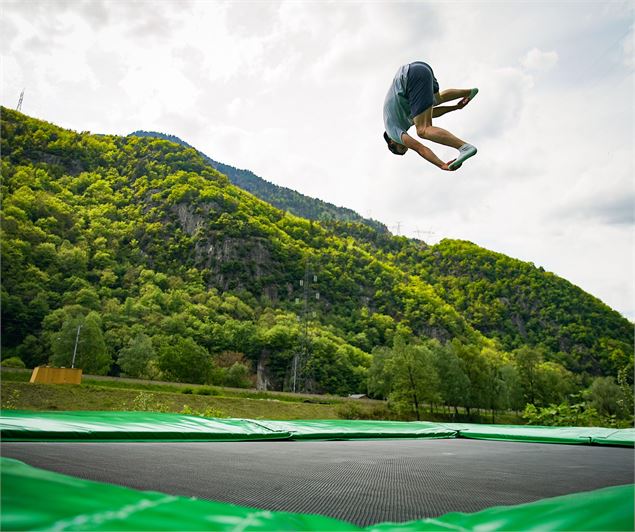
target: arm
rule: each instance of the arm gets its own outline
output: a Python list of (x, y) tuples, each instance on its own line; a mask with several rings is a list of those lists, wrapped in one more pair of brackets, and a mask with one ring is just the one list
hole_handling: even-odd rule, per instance
[(404, 132), (401, 137), (403, 144), (408, 148), (416, 152), (425, 159), (441, 169), (450, 171), (449, 166), (452, 161), (445, 163), (436, 156), (433, 151), (422, 144), (406, 133)]

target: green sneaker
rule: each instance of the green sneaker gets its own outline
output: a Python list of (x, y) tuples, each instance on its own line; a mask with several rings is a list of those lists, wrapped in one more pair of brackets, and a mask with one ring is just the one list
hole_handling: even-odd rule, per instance
[(460, 101), (458, 105), (459, 109), (464, 107), (478, 94), (479, 90), (478, 88), (472, 88), (468, 96), (463, 97)]

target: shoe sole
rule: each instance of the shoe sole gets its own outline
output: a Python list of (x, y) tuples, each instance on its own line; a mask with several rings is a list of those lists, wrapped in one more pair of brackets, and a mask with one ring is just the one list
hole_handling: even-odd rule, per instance
[(465, 153), (455, 161), (449, 165), (449, 169), (452, 170), (458, 169), (462, 164), (464, 162), (468, 159), (472, 157), (477, 154), (477, 150), (474, 146), (473, 149)]

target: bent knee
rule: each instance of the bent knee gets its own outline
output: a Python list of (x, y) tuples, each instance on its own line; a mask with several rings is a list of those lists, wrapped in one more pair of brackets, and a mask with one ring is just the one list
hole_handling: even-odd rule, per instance
[(419, 137), (425, 139), (427, 138), (427, 134), (430, 126), (428, 125), (417, 125), (416, 128), (416, 132)]

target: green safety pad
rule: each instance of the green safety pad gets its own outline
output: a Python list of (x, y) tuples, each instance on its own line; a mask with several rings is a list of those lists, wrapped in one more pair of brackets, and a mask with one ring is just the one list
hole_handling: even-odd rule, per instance
[(185, 415), (149, 412), (105, 412), (95, 411), (37, 412), (4, 410), (0, 418), (0, 433), (4, 441), (115, 440), (134, 440), (141, 441), (164, 440), (195, 440), (218, 441), (288, 439), (291, 435), (287, 432), (275, 431), (254, 421), (238, 419), (214, 419)]
[(399, 524), (384, 523), (361, 529), (351, 524), (324, 516), (260, 510), (229, 504), (143, 491), (71, 477), (32, 467), (16, 460), (1, 458), (0, 463), (2, 478), (2, 511), (0, 525), (2, 530), (241, 530), (249, 531), (286, 530), (326, 531), (335, 530), (363, 530), (367, 532), (443, 530), (465, 531), (470, 530), (634, 530), (634, 485), (627, 485), (553, 498), (511, 507), (494, 507), (473, 514), (449, 513), (437, 518), (431, 518)]
[(438, 423), (420, 422), (378, 421), (356, 420), (295, 420), (293, 421), (258, 421), (263, 425), (275, 431), (291, 433), (291, 439), (297, 440), (310, 439), (331, 440), (344, 439), (405, 438), (454, 438), (457, 432)]
[(86, 480), (34, 468), (16, 460), (2, 458), (0, 464), (2, 472), (2, 511), (0, 524), (2, 530), (238, 530), (325, 530), (360, 530), (355, 526), (328, 517), (258, 510), (230, 504), (169, 495), (157, 492), (139, 491), (114, 485)]
[(85, 412), (79, 411), (57, 412), (31, 412), (6, 410), (0, 417), (0, 432), (4, 441), (91, 440), (205, 440), (209, 441), (287, 439), (331, 439), (414, 438), (452, 438), (457, 432), (436, 423), (383, 421), (337, 420), (272, 421), (234, 419), (216, 419), (174, 414), (147, 412)]
[(442, 423), (445, 427), (457, 431), (457, 437), (471, 439), (518, 441), (541, 443), (584, 444), (601, 443), (617, 445), (633, 446), (635, 439), (635, 431), (631, 429), (612, 429), (597, 427), (562, 427), (519, 425), (499, 425), (456, 423)]
[(595, 435), (592, 439), (592, 443), (603, 445), (631, 446), (635, 447), (635, 429), (630, 428), (628, 429), (624, 429), (610, 430), (608, 433), (600, 435), (601, 434)]
[(553, 427), (451, 423), (347, 420), (304, 420), (284, 421), (206, 418), (197, 416), (150, 412), (68, 411), (64, 412), (39, 412), (4, 410), (0, 416), (0, 433), (4, 441), (106, 441), (199, 440), (204, 441), (308, 440), (335, 440), (389, 438), (459, 438), (547, 443), (591, 444), (635, 446), (635, 429), (615, 429), (592, 427)]
[(453, 531), (457, 532), (480, 531), (508, 531), (531, 530), (544, 532), (553, 531), (634, 531), (635, 519), (634, 499), (635, 495), (635, 485), (631, 484), (545, 499), (515, 506), (501, 506), (489, 508), (472, 514), (453, 512), (437, 518), (430, 518), (402, 524), (385, 523), (368, 527), (366, 532), (386, 532), (394, 530), (400, 532), (431, 531)]

